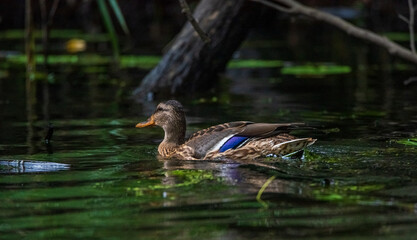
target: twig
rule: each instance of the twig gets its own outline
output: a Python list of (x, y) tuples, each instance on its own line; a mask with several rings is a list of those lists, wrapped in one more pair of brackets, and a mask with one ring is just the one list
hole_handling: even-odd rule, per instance
[(52, 25), (53, 18), (56, 12), (60, 0), (54, 0), (54, 1), (49, 13), (48, 24), (51, 25)]
[(199, 36), (203, 41), (203, 42), (207, 44), (210, 43), (211, 39), (209, 37), (201, 28), (193, 16), (189, 7), (186, 1), (187, 0), (179, 0), (180, 5), (182, 9), (182, 13), (184, 13), (188, 19), (192, 26)]
[(406, 86), (414, 82), (417, 82), (417, 77), (411, 77), (409, 78), (402, 83)]
[(27, 85), (26, 87), (28, 88), (29, 83), (34, 77), (35, 66), (34, 55), (34, 36), (33, 32), (34, 32), (33, 16), (32, 1), (30, 0), (26, 0), (25, 3), (25, 50), (27, 61), (26, 67), (27, 77)]
[(340, 18), (335, 16), (315, 9), (301, 4), (296, 1), (292, 0), (275, 0), (271, 1), (261, 0), (250, 0), (252, 1), (259, 2), (266, 5), (265, 2), (270, 3), (266, 6), (272, 7), (279, 10), (283, 9), (282, 5), (289, 7), (284, 10), (288, 13), (288, 9), (291, 9), (291, 13), (296, 14), (302, 14), (310, 17), (317, 20), (323, 21), (335, 26), (349, 34), (356, 37), (378, 45), (387, 49), (391, 54), (396, 55), (414, 63), (417, 64), (417, 55), (405, 48), (390, 40), (371, 31), (360, 28)]
[(52, 27), (54, 15), (55, 15), (59, 2), (59, 0), (54, 0), (54, 1), (48, 15), (47, 10), (47, 5), (46, 0), (40, 0), (41, 15), (42, 23), (42, 39), (43, 45), (44, 61), (44, 65), (47, 69), (48, 54), (49, 36), (49, 35), (51, 27)]
[(262, 195), (265, 190), (276, 177), (275, 175), (271, 177), (266, 181), (258, 192), (257, 197), (256, 195), (256, 200), (260, 203), (265, 207), (269, 207), (268, 206), (261, 198)]
[(294, 11), (292, 8), (288, 7), (283, 7), (279, 5), (269, 2), (271, 1), (265, 0), (252, 0), (252, 1), (261, 3), (267, 6), (278, 10), (284, 12), (290, 13)]
[(48, 22), (46, 0), (40, 0), (39, 2), (41, 11), (42, 27), (42, 41), (43, 45), (44, 63), (44, 67), (47, 68), (48, 56), (48, 37), (49, 39)]
[(413, 3), (413, 0), (408, 0), (409, 10), (409, 19), (408, 23), (409, 27), (410, 41), (410, 47), (413, 53), (416, 54), (415, 42), (414, 37), (414, 17), (415, 11)]
[(402, 20), (408, 24), (409, 24), (409, 19), (408, 19), (404, 16), (400, 14), (397, 16)]
[(410, 23), (410, 19), (409, 21), (408, 18), (404, 17), (404, 15), (398, 14), (398, 17), (406, 23), (409, 24)]

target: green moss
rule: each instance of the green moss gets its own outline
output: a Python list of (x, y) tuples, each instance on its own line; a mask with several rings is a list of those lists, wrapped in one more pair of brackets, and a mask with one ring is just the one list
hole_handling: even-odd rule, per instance
[[(85, 66), (104, 65), (112, 63), (111, 57), (94, 54), (90, 54), (70, 55), (48, 55), (48, 64), (53, 65), (70, 65)], [(161, 58), (162, 57), (156, 56), (120, 56), (120, 64), (121, 68), (135, 68), (150, 69), (157, 65)], [(21, 65), (26, 64), (26, 55), (14, 55), (6, 58), (6, 61), (12, 64)], [(35, 58), (35, 62), (38, 64), (42, 64), (44, 61), (44, 55), (37, 55)], [(88, 68), (88, 72), (101, 72), (104, 70), (101, 68)]]
[(277, 60), (269, 60), (249, 59), (243, 59), (245, 60), (239, 59), (234, 59), (236, 60), (231, 60), (228, 65), (227, 68), (275, 68), (283, 66), (283, 61)]
[[(216, 180), (212, 172), (208, 171), (200, 170), (174, 170), (167, 172), (167, 175), (176, 179), (175, 183), (171, 184), (150, 183), (147, 187), (142, 182), (138, 182), (143, 187), (131, 187), (127, 188), (128, 191), (132, 191), (136, 192), (136, 195), (142, 195), (145, 191), (163, 189), (169, 189), (174, 188), (185, 187), (195, 185), (205, 181), (209, 181)], [(222, 179), (216, 179), (220, 181)]]
[(329, 66), (325, 65), (321, 65), (317, 66), (313, 65), (305, 65), (301, 66), (291, 66), (282, 68), (281, 73), (285, 75), (289, 75), (308, 76), (318, 76), (327, 75), (342, 74), (346, 74), (351, 72), (351, 68), (348, 66), (329, 65)]
[(158, 64), (162, 57), (158, 56), (135, 56), (131, 55), (129, 56), (122, 56), (120, 60), (120, 66), (123, 68), (131, 68), (136, 67), (144, 69), (150, 69), (154, 67)]
[(417, 138), (409, 138), (405, 139), (401, 139), (396, 141), (397, 143), (405, 145), (413, 146), (417, 146)]
[[(105, 33), (86, 34), (79, 30), (73, 29), (53, 29), (50, 33), (50, 39), (63, 39), (65, 40), (73, 38), (77, 38), (82, 39), (88, 42), (104, 42), (109, 41), (109, 36)], [(24, 39), (24, 34), (25, 34), (23, 29), (13, 29), (0, 32), (0, 40), (20, 40)], [(34, 37), (38, 39), (42, 38), (42, 32), (39, 30), (34, 31)]]

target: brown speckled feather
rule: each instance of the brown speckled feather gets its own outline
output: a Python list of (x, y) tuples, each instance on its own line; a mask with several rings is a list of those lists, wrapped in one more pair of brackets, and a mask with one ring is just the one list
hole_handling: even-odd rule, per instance
[(238, 122), (232, 122), (216, 125), (206, 129), (201, 130), (193, 134), (185, 144), (186, 145), (192, 147), (194, 150), (194, 157), (199, 158), (203, 158), (207, 153), (211, 149), (223, 139), (228, 136), (230, 136), (242, 132), (247, 125), (253, 122), (240, 121)]
[(226, 130), (230, 130), (235, 129), (233, 130), (241, 129), (249, 124), (252, 124), (252, 122), (246, 121), (235, 121), (237, 122), (233, 122), (225, 123), (209, 127), (210, 128), (203, 129), (192, 134), (188, 141), (190, 141), (204, 135), (207, 135), (214, 132), (218, 133)]
[(257, 137), (266, 137), (274, 135), (281, 133), (287, 133), (299, 126), (303, 126), (305, 124), (301, 123), (286, 123), (282, 124), (276, 123), (255, 123), (248, 125), (238, 134), (242, 136)]
[(207, 154), (203, 159), (234, 159), (249, 160), (265, 156), (272, 154), (278, 156), (284, 156), (289, 154), (294, 153), (308, 146), (313, 144), (316, 140), (311, 138), (297, 138), (291, 135), (287, 134), (278, 135), (266, 138), (250, 141), (246, 144), (240, 148), (236, 149), (230, 149), (224, 152), (214, 151)]

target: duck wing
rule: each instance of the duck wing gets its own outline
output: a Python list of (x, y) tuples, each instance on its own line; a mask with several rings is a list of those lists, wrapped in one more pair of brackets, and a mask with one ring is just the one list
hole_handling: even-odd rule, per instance
[(271, 137), (276, 135), (288, 133), (292, 130), (296, 129), (300, 126), (305, 125), (302, 123), (254, 123), (244, 127), (242, 131), (232, 136), (228, 139), (217, 149), (212, 150), (217, 150), (221, 153), (226, 151), (230, 149), (235, 149), (245, 145), (248, 142), (254, 140)]
[(211, 151), (214, 149), (219, 148), (229, 139), (244, 130), (246, 126), (253, 124), (252, 122), (244, 121), (240, 121), (236, 122), (232, 122), (216, 125), (199, 131), (195, 133), (186, 141), (185, 145), (189, 146), (195, 150), (194, 157), (196, 158), (203, 158), (207, 152)]
[(288, 133), (293, 130), (305, 125), (304, 123), (254, 123), (244, 127), (243, 131), (242, 131), (237, 135), (242, 136), (250, 137), (263, 138), (273, 136), (278, 134), (287, 133)]
[(255, 138), (264, 138), (283, 133), (287, 133), (300, 126), (305, 125), (302, 123), (256, 123), (245, 121), (235, 122), (225, 123), (201, 130), (193, 134), (185, 144), (186, 145), (191, 147), (195, 150), (194, 157), (199, 158), (203, 158), (208, 152), (215, 151), (223, 152), (232, 148), (236, 148), (245, 144), (249, 140)]

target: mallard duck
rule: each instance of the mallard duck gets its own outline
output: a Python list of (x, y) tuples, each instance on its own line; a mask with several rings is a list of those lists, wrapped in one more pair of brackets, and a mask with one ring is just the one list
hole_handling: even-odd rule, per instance
[(137, 123), (136, 128), (141, 128), (149, 126), (158, 126), (164, 129), (165, 135), (163, 140), (158, 147), (158, 151), (161, 156), (165, 158), (171, 158), (187, 160), (210, 159), (234, 159), (247, 160), (270, 155), (285, 156), (299, 151), (308, 146), (313, 144), (316, 140), (311, 138), (297, 138), (288, 134), (293, 129), (303, 125), (302, 123), (255, 123), (247, 121), (239, 121), (226, 123), (213, 126), (199, 131), (191, 135), (189, 139), (185, 141), (186, 125), (186, 120), (183, 107), (180, 102), (174, 100), (170, 100), (159, 104), (153, 114), (145, 122)]

